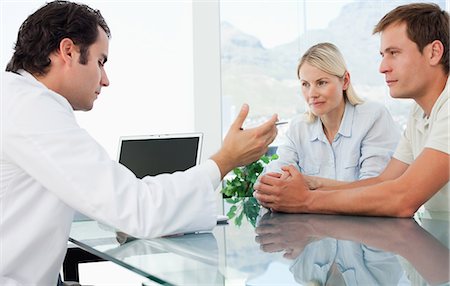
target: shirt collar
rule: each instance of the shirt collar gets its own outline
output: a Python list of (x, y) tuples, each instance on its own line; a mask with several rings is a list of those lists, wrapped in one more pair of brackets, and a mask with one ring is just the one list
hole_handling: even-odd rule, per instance
[(352, 128), (355, 110), (355, 106), (350, 103), (346, 100), (345, 110), (344, 113), (338, 133), (339, 134), (345, 137), (351, 137), (352, 133)]
[(449, 79), (450, 77), (448, 77), (446, 84), (443, 91), (442, 91), (440, 95), (436, 101), (433, 106), (429, 117), (431, 118), (438, 110), (441, 106), (444, 101), (448, 100), (450, 91), (449, 88)]
[(318, 139), (321, 139), (323, 142), (324, 135), (322, 125), (322, 123), (319, 117), (316, 117), (314, 121), (314, 122), (311, 123), (311, 130), (310, 137), (310, 141), (314, 141)]
[(43, 88), (53, 94), (56, 99), (62, 104), (67, 107), (73, 110), (73, 109), (68, 100), (63, 96), (53, 91), (46, 87), (43, 83), (39, 81), (30, 73), (22, 69), (18, 69), (17, 73), (27, 79), (32, 85)]
[(20, 69), (16, 72), (20, 75), (27, 79), (34, 84), (34, 85), (39, 86), (45, 87), (45, 85), (44, 85), (40, 82), (30, 73), (22, 69)]
[(450, 80), (449, 81), (450, 77), (448, 77), (446, 84), (444, 89), (439, 96), (433, 106), (430, 114), (429, 117), (425, 117), (425, 113), (421, 107), (416, 103), (416, 107), (413, 112), (412, 115), (415, 121), (416, 121), (416, 125), (418, 130), (423, 133), (428, 126), (430, 118), (434, 117), (434, 115), (441, 106), (441, 102), (448, 100), (450, 92), (449, 84)]
[[(352, 128), (355, 110), (355, 106), (350, 103), (346, 100), (345, 108), (343, 117), (337, 134), (346, 137), (351, 137), (352, 132)], [(310, 141), (318, 140), (318, 139), (322, 141), (327, 140), (325, 134), (324, 134), (321, 120), (317, 116), (316, 120), (312, 124), (311, 132)]]

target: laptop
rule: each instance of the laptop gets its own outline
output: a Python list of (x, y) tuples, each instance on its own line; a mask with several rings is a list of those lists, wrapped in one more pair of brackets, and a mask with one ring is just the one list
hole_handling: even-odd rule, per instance
[[(199, 164), (203, 137), (203, 133), (187, 133), (183, 134), (170, 134), (139, 136), (126, 136), (120, 137), (118, 156), (118, 162), (122, 164), (132, 171), (138, 178), (142, 178), (148, 175), (153, 176), (165, 173), (173, 173), (177, 171), (184, 171)], [(227, 223), (228, 217), (223, 215), (217, 215), (217, 223)]]
[(186, 133), (184, 134), (166, 134), (139, 136), (124, 136), (120, 138), (118, 153), (118, 162), (122, 164), (132, 171), (138, 178), (142, 178), (148, 175), (153, 176), (165, 173), (173, 173), (177, 171), (184, 171), (200, 163), (200, 159), (203, 133)]

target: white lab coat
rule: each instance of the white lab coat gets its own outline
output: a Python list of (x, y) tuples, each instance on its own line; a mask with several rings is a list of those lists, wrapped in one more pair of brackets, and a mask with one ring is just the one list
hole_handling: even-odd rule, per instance
[(57, 285), (57, 276), (64, 258), (72, 219), (75, 210), (136, 237), (152, 237), (190, 231), (210, 229), (216, 224), (216, 206), (214, 190), (220, 182), (220, 172), (216, 164), (210, 160), (185, 172), (138, 179), (125, 167), (111, 160), (104, 149), (84, 130), (78, 126), (69, 102), (62, 96), (48, 89), (27, 72), (22, 71), (20, 75), (8, 72), (2, 74), (1, 98), (0, 213), (0, 285)]

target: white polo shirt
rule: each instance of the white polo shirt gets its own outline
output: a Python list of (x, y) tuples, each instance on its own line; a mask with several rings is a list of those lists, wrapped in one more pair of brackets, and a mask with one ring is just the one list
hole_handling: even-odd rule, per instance
[[(416, 102), (414, 105), (408, 120), (407, 128), (404, 132), (394, 155), (395, 158), (409, 165), (420, 155), (424, 148), (431, 148), (449, 154), (449, 143), (450, 132), (449, 127), (450, 123), (449, 94), (449, 82), (448, 79), (445, 88), (435, 103), (428, 119), (420, 106)], [(432, 197), (429, 201), (424, 204), (426, 210), (431, 211), (450, 211), (449, 205), (450, 201), (448, 182), (443, 188)]]

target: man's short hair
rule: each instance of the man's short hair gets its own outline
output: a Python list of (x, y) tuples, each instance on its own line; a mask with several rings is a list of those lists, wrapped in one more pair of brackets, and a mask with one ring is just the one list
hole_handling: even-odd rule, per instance
[(412, 3), (414, 4), (403, 5), (396, 8), (384, 16), (375, 27), (373, 33), (377, 33), (381, 32), (394, 23), (406, 23), (407, 29), (407, 35), (409, 39), (416, 43), (420, 52), (422, 53), (425, 46), (436, 40), (440, 40), (444, 47), (444, 52), (440, 63), (441, 63), (446, 74), (449, 74), (449, 13), (441, 9), (437, 4), (427, 3)]
[(20, 27), (12, 58), (6, 67), (6, 71), (18, 72), (21, 68), (33, 74), (44, 75), (46, 74), (51, 63), (50, 54), (57, 50), (61, 41), (65, 38), (69, 38), (80, 48), (80, 64), (86, 64), (88, 60), (88, 48), (97, 40), (98, 34), (98, 27), (102, 28), (110, 39), (111, 35), (109, 28), (99, 10), (93, 9), (86, 5), (65, 1), (53, 1), (45, 5), (36, 11), (27, 18)]

